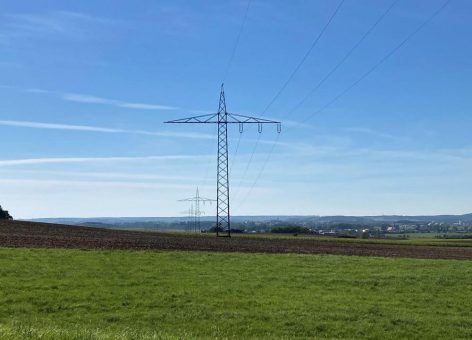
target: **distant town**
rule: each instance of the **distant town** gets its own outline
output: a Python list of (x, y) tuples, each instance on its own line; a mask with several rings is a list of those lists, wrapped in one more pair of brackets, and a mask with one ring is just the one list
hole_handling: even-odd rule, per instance
[[(391, 237), (406, 238), (413, 234), (430, 234), (435, 234), (439, 237), (447, 237), (451, 234), (455, 237), (472, 238), (472, 214), (462, 215), (410, 216), (389, 215), (381, 216), (235, 216), (232, 220), (232, 233), (261, 233), (321, 235), (339, 237), (366, 238), (378, 238)], [(60, 223), (93, 227), (102, 228), (159, 231), (181, 231), (205, 233), (214, 231), (214, 217), (208, 216), (199, 218), (193, 217), (162, 217), (84, 218), (51, 218), (35, 219), (35, 221), (42, 222)]]

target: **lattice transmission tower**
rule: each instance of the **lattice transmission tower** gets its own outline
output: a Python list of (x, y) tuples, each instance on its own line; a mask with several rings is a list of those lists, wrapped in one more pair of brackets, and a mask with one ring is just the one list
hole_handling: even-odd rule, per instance
[(231, 237), (230, 212), (229, 177), (228, 164), (228, 143), (227, 134), (228, 124), (239, 124), (239, 132), (242, 133), (244, 124), (258, 124), (258, 133), (262, 133), (262, 124), (276, 124), (278, 134), (281, 130), (281, 122), (231, 113), (227, 113), (225, 100), (224, 87), (222, 83), (219, 101), (219, 108), (217, 113), (196, 116), (180, 119), (165, 122), (165, 123), (184, 124), (218, 124), (218, 140), (217, 163), (217, 199), (216, 230), (217, 236)]
[(179, 212), (184, 215), (181, 220), (181, 221), (185, 226), (185, 231), (187, 232), (191, 232), (193, 228), (193, 223), (191, 223), (194, 219), (194, 210), (193, 205), (192, 203), (188, 209), (188, 210), (183, 211)]
[(205, 203), (209, 202), (211, 205), (211, 203), (216, 201), (216, 200), (200, 196), (198, 187), (197, 187), (195, 196), (183, 199), (178, 200), (178, 201), (183, 202), (192, 202), (191, 207), (189, 213), (189, 218), (193, 218), (194, 226), (194, 230), (195, 232), (199, 231), (200, 233), (201, 229), (201, 225), (200, 220), (201, 216), (204, 212), (201, 209), (200, 203), (206, 204)]

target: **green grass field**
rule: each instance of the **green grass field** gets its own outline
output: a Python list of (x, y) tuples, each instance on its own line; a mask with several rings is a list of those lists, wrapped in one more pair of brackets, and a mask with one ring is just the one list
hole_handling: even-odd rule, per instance
[(0, 248), (0, 339), (161, 339), (194, 338), (370, 338), (430, 338), (472, 338), (472, 262), (462, 261), (401, 259), (332, 256), (186, 252), (85, 251), (77, 250), (16, 249)]

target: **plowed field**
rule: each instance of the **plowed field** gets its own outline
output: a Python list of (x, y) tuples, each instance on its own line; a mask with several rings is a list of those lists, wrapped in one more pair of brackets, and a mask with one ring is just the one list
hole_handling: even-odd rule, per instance
[(285, 239), (254, 237), (217, 238), (213, 235), (196, 235), (142, 232), (138, 231), (128, 231), (83, 227), (20, 221), (0, 221), (0, 246), (7, 247), (36, 247), (59, 248), (100, 249), (160, 250), (181, 250), (235, 252), (284, 253), (324, 254), (370, 256), (419, 258), (432, 259), (447, 259), (472, 260), (472, 247), (457, 247), (378, 244), (372, 244), (348, 242), (342, 240), (336, 241), (328, 241), (321, 239)]

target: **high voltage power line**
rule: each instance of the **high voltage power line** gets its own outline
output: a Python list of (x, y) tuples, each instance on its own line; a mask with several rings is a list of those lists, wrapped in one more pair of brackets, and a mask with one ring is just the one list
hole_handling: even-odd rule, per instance
[[(207, 180), (209, 175), (210, 165), (212, 165), (212, 162), (208, 161), (206, 165), (204, 174), (203, 183), (206, 184)], [(215, 147), (216, 149), (217, 145), (217, 140), (212, 143)], [(216, 126), (214, 133), (216, 137), (217, 134), (217, 127)]]
[(307, 95), (292, 108), (286, 115), (290, 115), (294, 112), (307, 100), (337, 71), (349, 58), (354, 52), (362, 43), (374, 30), (383, 20), (393, 8), (400, 0), (395, 0), (369, 28), (363, 35), (351, 48), (345, 55), (325, 76), (309, 91)]
[[(277, 100), (300, 69), (306, 61), (309, 56), (318, 43), (325, 33), (327, 29), (330, 25), (338, 13), (343, 4), (344, 4), (345, 0), (341, 0), (338, 4), (326, 23), (318, 34), (312, 42), (309, 48), (296, 66), (282, 86), (271, 100), (266, 106), (262, 112), (263, 115), (273, 104)], [(241, 184), (246, 176), (250, 166), (251, 166), (254, 156), (260, 142), (261, 135), (259, 135), (250, 155), (249, 160), (244, 170), (243, 174), (241, 178), (238, 186), (238, 190), (237, 194), (239, 194)], [(278, 141), (279, 136), (277, 136)]]
[(334, 103), (356, 86), (363, 80), (369, 76), (372, 73), (380, 66), (385, 63), (388, 59), (400, 49), (420, 31), (429, 23), (441, 12), (444, 10), (451, 1), (452, 0), (447, 0), (431, 15), (424, 21), (405, 38), (385, 55), (375, 64), (341, 92), (320, 108), (295, 125), (298, 126), (304, 123), (323, 111)]
[(228, 75), (239, 44), (242, 33), (247, 20), (248, 15), (251, 2), (251, 0), (248, 0), (247, 3), (244, 16), (236, 39), (229, 60), (224, 74), (222, 83), (224, 83), (225, 82)]
[(344, 4), (345, 0), (341, 0), (338, 4), (334, 11), (331, 15), (329, 19), (323, 27), (312, 43), (309, 48), (304, 55), (290, 75), (276, 94), (261, 113), (262, 114), (266, 113), (267, 111), (273, 104), (278, 98), (288, 85), (307, 59), (320, 40), (331, 23), (336, 16), (343, 4)]
[[(371, 74), (409, 41), (448, 6), (451, 0), (446, 0), (442, 5), (417, 27), (375, 64), (355, 81), (319, 109), (314, 112), (301, 121), (294, 125), (295, 127), (301, 125), (326, 109), (337, 101)], [(275, 141), (274, 141), (268, 154), (255, 180), (241, 202), (237, 207), (237, 209), (242, 206), (252, 191), (259, 180), (274, 150), (279, 137), (278, 135)], [(398, 1), (395, 1), (387, 10), (387, 12), (382, 15), (381, 19), (387, 14), (396, 3)], [(310, 94), (314, 93), (318, 89), (318, 84), (317, 84)], [(298, 108), (298, 103), (297, 106), (289, 112), (292, 113)], [(380, 20), (377, 20), (373, 26), (377, 26)], [(355, 43), (354, 50), (361, 43)], [(334, 71), (340, 66), (335, 65)], [(364, 35), (361, 40), (365, 39), (366, 35)], [(328, 75), (335, 73), (330, 71)], [(374, 29), (370, 29), (366, 32), (372, 31)], [(352, 54), (351, 49), (348, 54)], [(344, 59), (339, 63), (344, 63)], [(305, 98), (301, 101), (304, 102)], [(326, 80), (322, 80), (323, 83)]]
[[(251, 3), (252, 0), (248, 0), (247, 3), (242, 21), (234, 44), (223, 75), (222, 82), (223, 84), (227, 78), (233, 62), (243, 32), (246, 24)], [(238, 139), (236, 150), (233, 156), (233, 160), (231, 164), (230, 170), (233, 168), (234, 164), (235, 157), (238, 151), (241, 139), (241, 134), (240, 132)], [(205, 170), (204, 181), (205, 183), (207, 179), (211, 162), (208, 162)], [(216, 127), (215, 135), (217, 134), (218, 130)], [(215, 144), (217, 147), (217, 139)]]
[[(396, 4), (400, 0), (395, 0), (369, 28), (363, 35), (351, 48), (339, 62), (322, 78), (308, 94), (287, 113), (287, 115), (291, 115), (295, 111), (327, 81), (349, 58), (354, 52), (361, 44), (380, 23), (387, 15)], [(252, 191), (255, 185), (258, 181), (262, 173), (265, 169), (266, 165), (270, 158), (277, 142), (280, 136), (277, 135), (276, 139), (273, 143), (260, 171), (259, 172), (250, 188), (239, 205), (238, 208), (241, 206)], [(260, 136), (259, 137), (251, 155), (250, 159), (241, 180), (241, 184), (247, 173), (249, 166), (252, 161), (254, 154), (259, 142)], [(338, 6), (328, 22), (329, 23), (339, 9), (339, 6)], [(338, 4), (341, 5), (342, 3)]]
[[(287, 79), (276, 93), (269, 103), (265, 107), (261, 114), (265, 114), (286, 88), (291, 81), (306, 61), (313, 50), (317, 45), (334, 19), (338, 13), (343, 4), (344, 4), (345, 0), (341, 0), (338, 4), (326, 23), (325, 24), (310, 45), (310, 46), (296, 66)], [(238, 186), (238, 190), (237, 195), (240, 191), (240, 186), (242, 182), (246, 176), (253, 159), (258, 146), (260, 141), (261, 135), (259, 135), (250, 155), (249, 160), (246, 166)]]
[[(240, 39), (244, 28), (247, 21), (249, 10), (251, 4), (251, 0), (248, 0), (243, 20), (241, 24), (241, 26), (237, 36), (236, 41), (231, 54), (225, 74), (223, 78), (223, 83), (225, 82), (231, 66), (238, 46), (239, 46)], [(233, 154), (231, 163), (229, 169), (229, 174), (231, 174), (235, 163), (236, 157), (238, 153), (241, 141), (242, 135), (242, 131), (240, 131), (238, 137), (237, 144), (235, 150)]]

